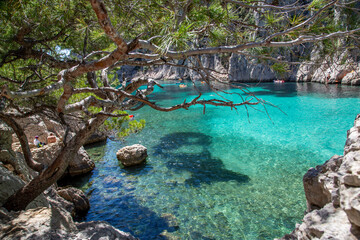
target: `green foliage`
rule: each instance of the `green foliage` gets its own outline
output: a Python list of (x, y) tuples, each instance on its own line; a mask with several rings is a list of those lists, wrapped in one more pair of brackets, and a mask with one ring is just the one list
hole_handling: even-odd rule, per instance
[(193, 40), (195, 35), (189, 30), (192, 30), (194, 24), (187, 21), (186, 21), (182, 23), (181, 23), (177, 30), (173, 32), (167, 33), (168, 29), (164, 28), (164, 31), (162, 32), (163, 36), (161, 39), (161, 43), (160, 47), (161, 49), (161, 53), (163, 54), (167, 52), (172, 48), (175, 48), (179, 50), (183, 50), (188, 48), (189, 47), (188, 43)]
[(269, 26), (274, 26), (282, 20), (283, 20), (283, 16), (278, 16), (274, 14), (270, 13), (266, 13), (264, 17), (265, 17), (266, 23)]
[(306, 20), (306, 18), (302, 13), (300, 14), (295, 14), (291, 17), (290, 17), (288, 21), (289, 21), (290, 27), (292, 27), (297, 25), (304, 21), (305, 18)]
[(117, 137), (119, 138), (123, 138), (133, 133), (135, 133), (142, 130), (145, 126), (145, 122), (146, 123), (144, 119), (139, 120), (141, 121), (133, 120), (129, 122), (128, 121), (128, 126), (123, 128), (117, 133)]
[[(125, 117), (112, 117), (105, 121), (104, 124), (105, 131), (109, 131), (114, 133), (115, 136), (121, 139), (129, 135), (130, 134), (135, 133), (140, 131), (145, 127), (145, 123), (146, 123), (144, 119), (142, 119), (138, 121), (134, 119), (132, 119), (128, 116), (123, 116)], [(113, 113), (115, 114), (127, 114), (125, 113), (127, 112), (118, 110)]]
[(314, 0), (309, 4), (308, 9), (310, 10), (314, 10), (316, 11), (323, 7), (327, 4), (327, 0)]
[[(26, 90), (44, 87), (58, 80), (56, 76), (61, 69), (55, 68), (41, 59), (23, 59), (11, 54), (19, 50), (21, 46), (14, 39), (21, 29), (29, 28), (29, 32), (25, 34), (28, 41), (48, 39), (54, 39), (41, 43), (34, 43), (31, 49), (48, 54), (57, 60), (68, 61), (73, 59), (80, 60), (85, 55), (93, 51), (101, 50), (112, 51), (116, 46), (104, 33), (88, 0), (67, 1), (61, 0), (9, 0), (0, 2), (0, 61), (7, 56), (7, 60), (0, 69), (0, 75), (20, 82), (20, 84), (7, 83), (12, 91)], [(126, 41), (130, 41), (140, 33), (144, 33), (143, 39), (148, 39), (154, 37), (151, 42), (161, 47), (159, 52), (163, 54), (171, 50), (184, 50), (195, 47), (230, 45), (241, 44), (266, 37), (257, 35), (255, 31), (259, 31), (253, 10), (227, 3), (221, 0), (206, 1), (202, 0), (151, 0), (147, 1), (129, 0), (104, 0), (112, 24)], [(360, 21), (360, 15), (349, 9), (356, 7), (356, 2), (348, 5), (348, 9), (341, 9), (341, 20), (336, 23), (333, 8), (326, 10), (310, 25), (273, 39), (275, 41), (282, 41), (291, 40), (302, 35), (319, 35), (359, 27)], [(265, 22), (265, 26), (259, 30), (269, 35), (297, 25), (306, 20), (310, 16), (305, 12), (298, 11), (295, 15), (279, 14), (272, 10), (258, 11), (259, 19)], [(63, 90), (57, 90), (49, 95), (35, 98), (30, 101), (23, 101), (18, 104), (26, 106), (37, 102), (55, 105)], [(327, 4), (328, 0), (313, 0), (308, 7), (308, 11), (316, 11)], [(270, 56), (276, 50), (269, 48), (254, 48), (251, 53), (263, 56)], [(78, 77), (73, 87), (89, 87), (85, 76)], [(324, 52), (331, 53), (335, 49), (334, 44), (330, 39), (324, 42)], [(70, 104), (83, 99), (91, 94), (79, 94), (70, 98)], [(109, 79), (116, 79), (115, 69), (109, 73)], [(38, 66), (36, 70), (42, 79), (40, 79), (29, 66)], [(274, 64), (274, 68), (281, 72), (287, 69)], [(247, 0), (243, 3), (258, 4), (256, 0)], [(26, 80), (30, 84), (20, 87)], [(7, 82), (0, 81), (0, 87)], [(117, 81), (113, 81), (112, 86), (116, 85)], [(103, 86), (99, 80), (98, 85)], [(61, 33), (57, 38), (53, 37)], [(93, 59), (101, 58), (97, 56)]]
[(209, 44), (211, 46), (218, 46), (222, 44), (220, 43), (226, 42), (227, 38), (229, 35), (228, 31), (227, 31), (223, 28), (215, 28), (209, 32), (210, 39)]
[[(263, 47), (256, 47), (258, 48), (254, 48), (250, 50), (250, 54), (251, 53), (256, 56), (271, 56), (271, 55), (274, 51), (274, 49), (273, 48)], [(259, 64), (262, 61), (259, 57), (258, 60), (257, 58)]]
[(289, 71), (289, 65), (284, 63), (277, 63), (279, 62), (275, 63), (272, 66), (271, 64), (271, 68), (281, 76), (282, 76), (287, 72)]

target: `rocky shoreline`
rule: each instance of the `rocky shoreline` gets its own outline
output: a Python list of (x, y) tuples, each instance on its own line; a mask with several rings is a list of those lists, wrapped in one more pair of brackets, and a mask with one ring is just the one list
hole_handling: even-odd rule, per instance
[[(0, 207), (0, 235), (0, 239), (98, 239), (108, 239), (137, 240), (131, 234), (123, 232), (113, 227), (108, 223), (99, 221), (89, 222), (77, 222), (73, 220), (86, 214), (89, 208), (89, 202), (84, 193), (80, 190), (72, 187), (64, 188), (58, 188), (54, 184), (28, 205), (25, 211), (15, 212), (9, 212), (4, 208)], [(36, 174), (34, 171), (27, 167), (17, 140), (13, 134), (12, 129), (0, 123), (0, 206), (2, 206), (7, 198), (14, 193), (32, 179)], [(47, 134), (51, 132), (57, 136), (57, 141), (46, 145), (40, 148), (35, 147), (32, 143), (29, 143), (33, 159), (46, 165), (50, 165), (49, 159), (53, 159), (61, 147), (62, 141), (58, 138), (64, 129), (57, 123), (53, 122), (49, 125), (48, 119), (37, 116), (18, 122), (25, 127), (25, 132), (29, 140), (37, 134), (44, 139)], [(93, 162), (85, 150), (81, 148), (71, 161), (66, 174), (71, 176), (78, 175), (91, 171), (95, 166)]]
[[(335, 155), (322, 165), (310, 168), (303, 178), (305, 194), (307, 201), (307, 209), (301, 224), (297, 224), (293, 232), (282, 237), (283, 240), (304, 239), (360, 239), (360, 113), (356, 118), (353, 127), (348, 131), (343, 156)], [(79, 190), (73, 188), (65, 189), (58, 189), (54, 185), (29, 204), (26, 211), (16, 212), (8, 212), (5, 208), (0, 208), (0, 239), (34, 239), (38, 238), (45, 239), (57, 238), (64, 239), (87, 239), (104, 237), (108, 239), (137, 239), (132, 236), (119, 230), (104, 222), (85, 222), (81, 223), (75, 222), (73, 218), (86, 212), (89, 206), (85, 195)], [(0, 148), (1, 152), (0, 177), (0, 206), (13, 193), (31, 179), (34, 173), (31, 169), (27, 168), (21, 153), (16, 151), (16, 142), (11, 145), (13, 138), (11, 129), (3, 124), (0, 128)], [(42, 148), (42, 158), (46, 159), (46, 154), (55, 154), (57, 145), (50, 144)], [(34, 156), (36, 159), (38, 148), (33, 148)], [(59, 132), (59, 128), (52, 128)]]
[(290, 234), (284, 236), (281, 240), (293, 240), (298, 239), (302, 240), (311, 239), (360, 239), (360, 113), (356, 118), (353, 127), (348, 131), (343, 156), (335, 155), (323, 164), (309, 169), (303, 178), (304, 188), (307, 201), (307, 210), (301, 224), (297, 224), (294, 231)]

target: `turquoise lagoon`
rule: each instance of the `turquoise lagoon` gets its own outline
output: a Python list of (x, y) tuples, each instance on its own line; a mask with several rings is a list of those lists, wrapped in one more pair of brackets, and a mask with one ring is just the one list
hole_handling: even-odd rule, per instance
[[(92, 173), (84, 178), (78, 179), (76, 185), (82, 187), (89, 196), (91, 207), (84, 221), (105, 220), (121, 230), (131, 233), (141, 239), (163, 239), (160, 234), (173, 236), (181, 239), (272, 239), (291, 232), (296, 223), (300, 223), (306, 206), (302, 183), (302, 177), (308, 169), (324, 162), (335, 154), (342, 154), (347, 130), (353, 125), (353, 121), (359, 112), (360, 94), (358, 87), (301, 83), (288, 83), (284, 84), (262, 83), (248, 88), (258, 97), (279, 107), (267, 106), (268, 116), (262, 107), (248, 108), (249, 117), (244, 107), (239, 107), (237, 111), (222, 107), (207, 107), (204, 115), (202, 106), (196, 106), (189, 109), (165, 113), (156, 111), (146, 107), (134, 113), (136, 119), (146, 119), (146, 127), (142, 132), (129, 136), (123, 141), (108, 141), (104, 145), (88, 148), (89, 152), (96, 161), (96, 167)], [(177, 83), (166, 82), (163, 89), (157, 88), (151, 99), (164, 106), (181, 103), (184, 98), (191, 101), (197, 94), (189, 83), (187, 88), (179, 88)], [(140, 167), (125, 169), (116, 160), (116, 151), (122, 147), (136, 143), (140, 143), (147, 147), (149, 156), (146, 165)], [(198, 86), (204, 93), (203, 98), (212, 98), (217, 96), (202, 86)], [(241, 92), (237, 89), (228, 89), (229, 92)], [(237, 95), (226, 95), (230, 100)]]

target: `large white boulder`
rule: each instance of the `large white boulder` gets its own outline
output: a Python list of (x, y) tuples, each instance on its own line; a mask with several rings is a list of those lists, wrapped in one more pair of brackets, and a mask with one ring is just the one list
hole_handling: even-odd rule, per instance
[(142, 163), (146, 160), (147, 156), (147, 148), (139, 144), (135, 144), (131, 146), (127, 146), (121, 149), (116, 153), (117, 157), (117, 158), (125, 167), (130, 166), (138, 165)]

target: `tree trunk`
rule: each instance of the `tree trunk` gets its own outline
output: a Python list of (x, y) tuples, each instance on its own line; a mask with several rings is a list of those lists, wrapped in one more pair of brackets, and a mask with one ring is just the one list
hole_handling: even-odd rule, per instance
[(3, 206), (9, 211), (13, 210), (15, 211), (24, 210), (29, 203), (31, 202), (44, 191), (58, 180), (64, 173), (70, 161), (74, 156), (87, 139), (107, 118), (107, 116), (99, 116), (90, 120), (91, 122), (83, 128), (67, 143), (65, 145), (59, 155), (55, 160), (49, 167), (28, 183), (7, 199)]
[(16, 121), (12, 119), (4, 114), (0, 113), (0, 119), (4, 121), (7, 125), (13, 129), (17, 136), (21, 145), (25, 160), (28, 166), (32, 169), (38, 172), (42, 171), (44, 167), (43, 164), (37, 162), (32, 159), (32, 155), (29, 147), (28, 140), (23, 130)]

